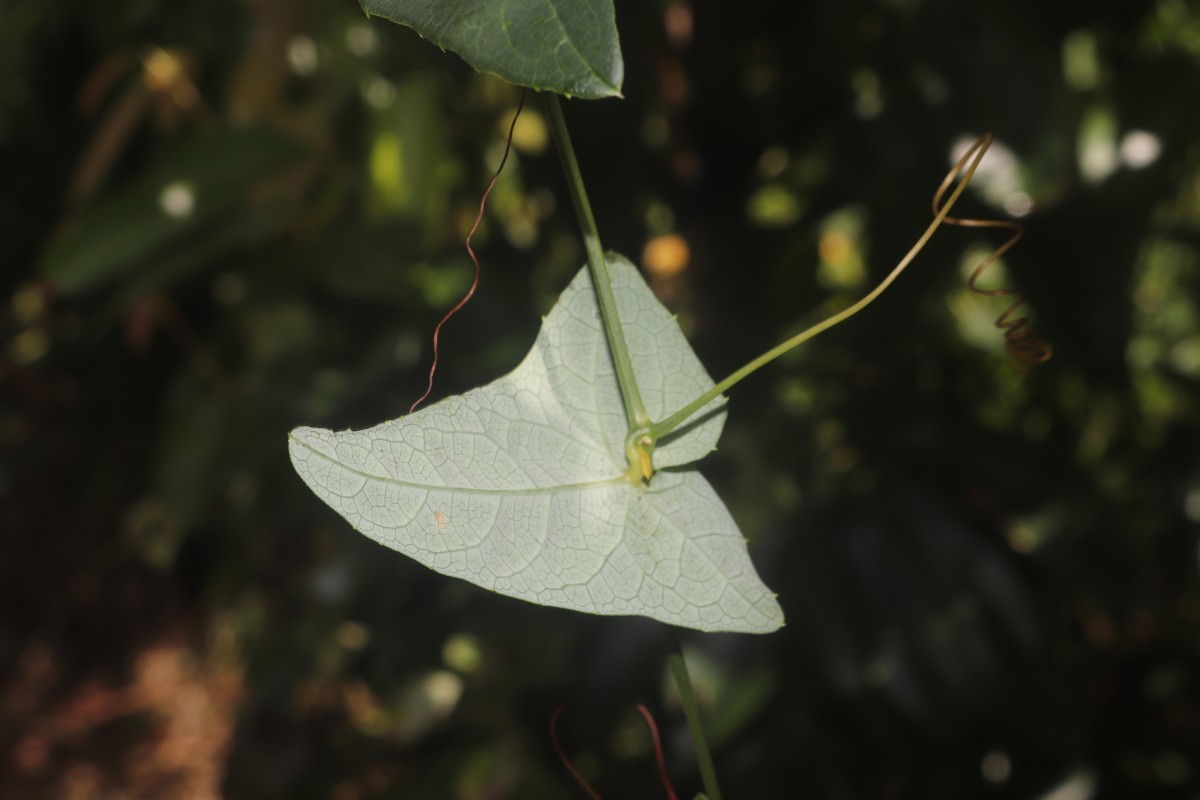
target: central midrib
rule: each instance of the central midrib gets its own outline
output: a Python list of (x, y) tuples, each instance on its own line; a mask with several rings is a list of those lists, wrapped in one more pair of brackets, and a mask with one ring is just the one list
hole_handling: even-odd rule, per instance
[(522, 496), (552, 494), (601, 488), (623, 484), (630, 485), (624, 475), (619, 475), (614, 478), (570, 484), (563, 484), (540, 488), (518, 489), (485, 489), (469, 487), (438, 486), (405, 481), (364, 471), (350, 466), (312, 447), (302, 440), (289, 434), (289, 440), (296, 443), (314, 455), (351, 473), (367, 479), (425, 491), (439, 491), (496, 496)]

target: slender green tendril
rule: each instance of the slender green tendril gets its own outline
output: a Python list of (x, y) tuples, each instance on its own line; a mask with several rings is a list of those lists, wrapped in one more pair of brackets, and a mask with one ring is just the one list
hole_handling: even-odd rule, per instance
[(662, 421), (653, 423), (648, 427), (648, 434), (655, 440), (666, 436), (723, 393), (762, 367), (804, 342), (852, 317), (879, 297), (909, 265), (926, 245), (936, 231), (947, 219), (949, 213), (971, 180), (992, 141), (992, 134), (984, 134), (956, 163), (943, 182), (943, 188), (961, 173), (962, 178), (923, 234), (896, 266), (871, 292), (849, 307), (785, 341), (749, 362), (688, 404)]

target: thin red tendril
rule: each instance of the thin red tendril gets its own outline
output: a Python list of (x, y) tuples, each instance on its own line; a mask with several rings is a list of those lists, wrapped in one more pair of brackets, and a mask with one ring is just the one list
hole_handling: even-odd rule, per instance
[(670, 781), (666, 768), (664, 754), (658, 729), (651, 712), (642, 704), (638, 702), (637, 707), (646, 721), (651, 733), (655, 751), (655, 757), (664, 786), (669, 800), (678, 800), (677, 796)]
[(549, 727), (552, 744), (561, 762), (575, 780), (588, 794), (592, 800), (603, 800), (588, 783), (573, 765), (562, 748), (557, 736), (557, 723), (559, 718), (564, 710), (565, 706), (559, 705), (552, 715)]
[[(638, 703), (636, 707), (646, 721), (650, 730), (655, 751), (655, 758), (668, 800), (679, 800), (671, 783), (666, 769), (664, 753), (658, 729), (651, 713), (644, 704)], [(561, 705), (553, 712), (549, 726), (550, 737), (554, 748), (561, 762), (575, 780), (587, 793), (592, 800), (603, 800), (583, 777), (574, 766), (563, 750), (557, 736), (557, 723), (565, 707)]]
[[(978, 280), (989, 267), (1017, 244), (1024, 237), (1024, 227), (1018, 223), (1007, 220), (988, 220), (947, 216), (943, 221), (947, 224), (968, 228), (998, 229), (1012, 231), (1010, 238), (994, 250), (976, 266), (967, 281), (968, 288), (977, 294), (994, 297), (1002, 296), (1013, 297), (1012, 301), (995, 322), (995, 326), (1003, 331), (1006, 351), (1011, 362), (1019, 371), (1027, 371), (1035, 365), (1048, 361), (1053, 355), (1053, 347), (1030, 327), (1031, 321), (1028, 315), (1014, 317), (1025, 302), (1024, 292), (1013, 289), (986, 289), (978, 286)], [(958, 173), (952, 173), (945, 178), (933, 198), (932, 207), (935, 217), (940, 211), (943, 197)], [(990, 134), (984, 139), (990, 144)]]
[(445, 323), (471, 300), (478, 286), (480, 277), (480, 263), (471, 245), (471, 239), (482, 222), (488, 198), (498, 179), (508, 159), (511, 149), (516, 124), (524, 105), (526, 94), (523, 88), (517, 109), (511, 122), (502, 159), (481, 198), (478, 214), (465, 240), (465, 246), (475, 269), (474, 277), (470, 288), (454, 307), (449, 310), (436, 326), (433, 335), (433, 361), (430, 371), (426, 390), (410, 407), (409, 414), (412, 414), (421, 403), (428, 398), (432, 391), (433, 383), (439, 360), (439, 338), (441, 330)]

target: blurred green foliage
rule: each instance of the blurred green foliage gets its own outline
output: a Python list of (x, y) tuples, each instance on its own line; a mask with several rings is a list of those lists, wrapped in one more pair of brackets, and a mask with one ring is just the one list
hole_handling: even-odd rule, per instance
[[(1026, 374), (1007, 366), (992, 322), (1003, 308), (962, 288), (973, 255), (998, 243), (985, 232), (944, 230), (892, 291), (853, 322), (810, 343), (735, 391), (721, 448), (704, 467), (742, 527), (766, 582), (780, 592), (789, 626), (775, 636), (688, 638), (729, 797), (1192, 797), (1200, 786), (1200, 399), (1200, 10), (1191, 2), (952, 3), (947, 0), (728, 4), (622, 0), (615, 5), (626, 58), (625, 99), (566, 106), (605, 244), (638, 260), (716, 377), (851, 298), (890, 267), (927, 223), (929, 198), (961, 141), (988, 129), (998, 138), (989, 172), (965, 201), (976, 215), (1020, 215), (1027, 237), (987, 279), (1023, 288), (1056, 358)], [(656, 713), (681, 795), (698, 788), (682, 717), (667, 687), (661, 631), (645, 621), (586, 617), (506, 600), (430, 573), (352, 532), (308, 493), (286, 463), (286, 431), (298, 424), (359, 428), (401, 413), (425, 387), (432, 327), (471, 279), (462, 241), (501, 150), (518, 91), (472, 71), (401, 27), (367, 21), (350, 0), (121, 0), (104, 4), (11, 0), (0, 3), (0, 333), (0, 794), (6, 797), (553, 798), (578, 795), (553, 752), (547, 726), (560, 703), (562, 744), (605, 797), (661, 797), (639, 700)], [(484, 280), (473, 303), (445, 329), (435, 396), (465, 390), (511, 369), (532, 341), (540, 317), (584, 259), (536, 104), (531, 105), (479, 238)]]

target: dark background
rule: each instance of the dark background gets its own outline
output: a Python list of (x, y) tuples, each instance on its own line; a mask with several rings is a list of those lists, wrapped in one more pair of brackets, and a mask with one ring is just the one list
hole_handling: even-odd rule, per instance
[[(1022, 213), (1027, 236), (987, 281), (1022, 288), (1056, 357), (1026, 373), (1011, 368), (993, 322), (1005, 305), (966, 290), (963, 273), (1004, 236), (946, 228), (883, 300), (734, 389), (723, 445), (703, 466), (741, 525), (765, 581), (779, 593), (789, 624), (774, 636), (685, 636), (728, 798), (1200, 798), (1200, 582), (1197, 577), (1200, 512), (1200, 6), (1178, 0), (1151, 2), (617, 1), (626, 66), (625, 99), (566, 105), (605, 244), (640, 262), (715, 377), (855, 298), (893, 265), (928, 223), (930, 198), (962, 140), (992, 130), (998, 142), (962, 208), (979, 217)], [(7, 798), (581, 798), (553, 751), (547, 725), (561, 704), (560, 741), (604, 798), (663, 797), (638, 701), (655, 713), (681, 797), (700, 790), (684, 724), (664, 670), (665, 638), (656, 623), (534, 607), (432, 573), (355, 533), (306, 489), (287, 463), (286, 431), (299, 424), (357, 428), (400, 415), (424, 389), (432, 327), (470, 281), (463, 243), (519, 95), (396, 25), (366, 21), (353, 0), (1, 0), (0, 16), (0, 796)], [(584, 258), (537, 99), (531, 100), (479, 239), (484, 278), (477, 298), (446, 327), (434, 399), (487, 382), (516, 365), (554, 299)]]

